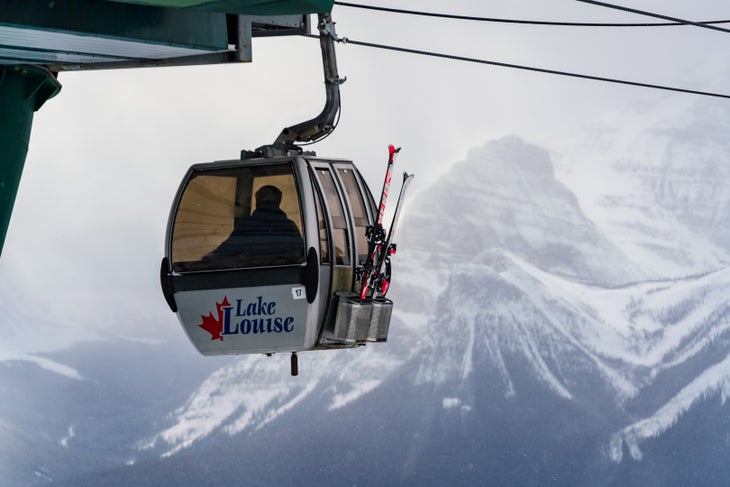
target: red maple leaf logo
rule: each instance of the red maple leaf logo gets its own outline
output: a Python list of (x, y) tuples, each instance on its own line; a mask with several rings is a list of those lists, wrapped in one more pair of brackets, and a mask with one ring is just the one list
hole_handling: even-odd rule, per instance
[(223, 330), (223, 315), (222, 308), (231, 306), (226, 295), (221, 303), (216, 302), (217, 318), (214, 318), (212, 312), (207, 316), (201, 315), (202, 323), (198, 325), (201, 328), (211, 334), (211, 340), (219, 340), (223, 341), (223, 337), (221, 334)]

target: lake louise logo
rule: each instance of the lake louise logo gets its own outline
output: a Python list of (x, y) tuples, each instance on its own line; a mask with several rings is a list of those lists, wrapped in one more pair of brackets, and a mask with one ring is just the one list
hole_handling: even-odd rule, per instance
[(216, 318), (211, 311), (207, 316), (201, 315), (202, 322), (198, 326), (209, 333), (212, 340), (224, 340), (225, 335), (276, 333), (291, 333), (294, 329), (294, 318), (290, 316), (285, 317), (277, 315), (277, 301), (265, 301), (262, 295), (247, 303), (242, 299), (236, 299), (234, 307), (225, 295), (223, 300), (215, 303)]

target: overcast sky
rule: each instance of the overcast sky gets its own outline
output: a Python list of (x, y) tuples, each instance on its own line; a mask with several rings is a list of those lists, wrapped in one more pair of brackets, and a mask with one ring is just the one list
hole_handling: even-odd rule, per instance
[[(0, 264), (0, 303), (31, 333), (33, 317), (83, 332), (92, 330), (132, 337), (155, 338), (182, 331), (159, 291), (158, 275), (170, 203), (189, 164), (238, 157), (239, 151), (272, 142), (283, 128), (319, 114), (324, 100), (319, 46), (317, 40), (296, 37), (254, 40), (253, 64), (72, 73), (60, 74), (63, 90), (36, 114), (26, 166)], [(553, 158), (564, 160), (589, 126), (609, 114), (630, 112), (668, 98), (689, 104), (694, 97), (506, 69), (383, 51), (352, 45), (337, 45), (340, 76), (348, 78), (342, 89), (342, 117), (335, 134), (313, 147), (320, 155), (354, 159), (374, 190), (380, 187), (388, 143), (402, 146), (399, 168), (417, 174), (413, 190), (423, 191), (454, 163), (464, 158), (470, 148), (511, 133), (549, 149)], [(526, 26), (442, 20), (374, 12), (336, 6), (333, 13), (340, 37), (532, 66), (711, 91), (730, 92), (730, 85), (720, 82), (730, 66), (730, 34), (692, 27), (613, 29)], [(448, 2), (403, 0), (386, 2), (388, 6), (467, 15), (548, 20), (597, 21), (655, 21), (569, 0), (465, 0)], [(730, 3), (707, 0), (636, 0), (630, 6), (694, 20), (730, 19)], [(6, 321), (0, 333), (12, 334)]]

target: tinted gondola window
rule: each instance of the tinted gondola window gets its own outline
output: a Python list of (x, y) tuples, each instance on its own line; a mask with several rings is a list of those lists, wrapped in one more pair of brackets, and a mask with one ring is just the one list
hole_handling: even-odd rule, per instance
[(348, 240), (348, 227), (343, 207), (338, 194), (332, 174), (328, 169), (318, 168), (316, 171), (326, 198), (327, 206), (332, 224), (332, 232), (335, 249), (335, 263), (339, 265), (346, 265), (350, 264), (350, 252)]
[(365, 262), (368, 250), (368, 240), (366, 234), (366, 230), (369, 225), (368, 215), (362, 193), (359, 186), (353, 169), (349, 168), (339, 168), (338, 173), (344, 185), (350, 204), (355, 226), (356, 246), (357, 258), (356, 262)]
[(303, 263), (304, 257), (301, 208), (295, 178), (290, 164), (250, 166), (201, 171), (193, 174), (184, 191), (177, 210), (173, 229), (172, 246), (173, 269), (177, 271), (206, 270), (284, 265)]

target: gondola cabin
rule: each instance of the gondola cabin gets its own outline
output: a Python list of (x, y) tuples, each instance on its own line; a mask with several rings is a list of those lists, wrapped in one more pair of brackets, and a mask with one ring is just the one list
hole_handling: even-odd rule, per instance
[(193, 345), (204, 355), (291, 352), (319, 349), (354, 347), (367, 341), (386, 341), (393, 302), (381, 297), (370, 298), (361, 303), (356, 271), (368, 252), (366, 230), (376, 219), (376, 204), (362, 177), (352, 162), (291, 153), (283, 157), (246, 159), (197, 164), (189, 169), (174, 200), (167, 229), (166, 252), (162, 262), (161, 278), (164, 295)]

